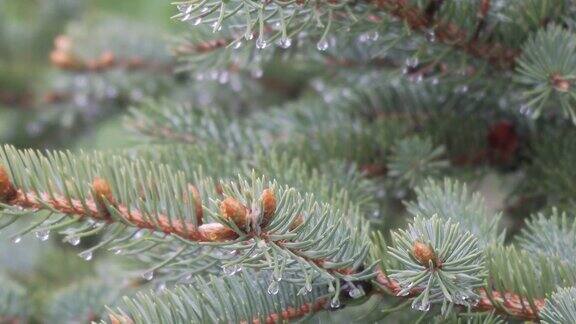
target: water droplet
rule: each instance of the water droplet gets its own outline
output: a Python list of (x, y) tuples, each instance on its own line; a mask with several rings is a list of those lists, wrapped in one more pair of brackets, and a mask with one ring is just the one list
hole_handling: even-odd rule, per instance
[(252, 40), (254, 36), (254, 34), (252, 33), (246, 33), (244, 37), (245, 37), (246, 40)]
[(317, 44), (317, 49), (320, 51), (324, 51), (328, 49), (329, 45), (328, 41), (325, 39), (321, 39)]
[(232, 48), (236, 50), (237, 49), (241, 48), (242, 46), (242, 41), (238, 40), (232, 45)]
[(277, 281), (272, 281), (269, 286), (267, 290), (268, 294), (272, 295), (276, 295), (279, 291), (279, 285)]
[(41, 241), (46, 241), (49, 239), (50, 231), (46, 229), (42, 229), (35, 231), (35, 236)]
[(369, 31), (368, 35), (370, 39), (370, 40), (374, 41), (378, 40), (379, 36), (379, 35), (378, 31), (374, 30), (370, 32)]
[(86, 251), (84, 251), (78, 254), (79, 257), (86, 261), (90, 261), (93, 257), (93, 255), (92, 251), (88, 250)]
[(12, 243), (17, 244), (21, 242), (22, 238), (21, 236), (16, 236), (11, 239)]
[(335, 289), (333, 285), (331, 281), (329, 284), (328, 292), (331, 293), (332, 293), (336, 290)]
[(292, 44), (292, 40), (289, 38), (283, 38), (279, 40), (278, 45), (280, 47), (284, 49), (285, 49), (289, 48)]
[(154, 275), (154, 271), (148, 271), (142, 274), (142, 278), (144, 278), (144, 279), (149, 281), (153, 279)]
[(303, 296), (307, 294), (308, 294), (308, 290), (304, 287), (301, 287), (298, 292), (297, 295), (299, 296)]
[(207, 7), (203, 7), (200, 11), (201, 13), (205, 13), (209, 11), (209, 8)]
[(355, 299), (362, 297), (364, 294), (364, 292), (360, 289), (356, 287), (352, 289), (349, 292), (350, 297), (351, 297)]
[(67, 242), (74, 246), (78, 246), (79, 245), (81, 240), (80, 237), (74, 236), (67, 238)]
[(455, 89), (456, 94), (457, 93), (464, 93), (468, 92), (468, 88), (469, 89), (467, 85), (461, 85), (459, 86)]
[(116, 255), (119, 255), (123, 253), (123, 250), (121, 248), (117, 247), (112, 247), (114, 248), (110, 249), (111, 252)]
[(313, 291), (312, 290), (312, 284), (310, 282), (306, 282), (304, 288), (309, 292)]
[(415, 299), (412, 304), (412, 308), (417, 310), (425, 312), (429, 311), (430, 307), (430, 303), (426, 302), (425, 304), (422, 300), (418, 299)]
[(432, 77), (430, 81), (432, 85), (436, 85), (439, 84), (439, 78), (437, 77)]
[(262, 49), (266, 48), (268, 44), (267, 43), (262, 36), (259, 36), (256, 42), (256, 48), (261, 49)]
[(428, 30), (430, 31), (426, 32), (426, 39), (430, 42), (435, 42), (436, 40), (436, 35), (434, 31), (435, 30)]
[(222, 270), (226, 276), (232, 276), (235, 274), (240, 271), (240, 267), (237, 265), (231, 265), (229, 266), (222, 266)]
[(336, 299), (332, 299), (330, 304), (331, 308), (336, 309), (340, 308), (341, 304), (338, 298), (334, 298)]
[(165, 291), (166, 289), (166, 284), (164, 283), (160, 283), (159, 285), (158, 283), (157, 290), (157, 291), (161, 293)]
[(202, 23), (203, 19), (200, 17), (196, 19), (195, 19), (193, 23), (194, 26), (200, 25)]
[(251, 70), (251, 76), (254, 78), (261, 78), (263, 75), (263, 70), (261, 68), (257, 67), (256, 67)]
[(411, 58), (407, 58), (405, 62), (405, 65), (410, 68), (415, 68), (419, 63), (419, 61), (417, 57), (413, 57)]
[(214, 22), (212, 25), (213, 30), (212, 30), (214, 33), (219, 31), (223, 28), (222, 27), (218, 22)]

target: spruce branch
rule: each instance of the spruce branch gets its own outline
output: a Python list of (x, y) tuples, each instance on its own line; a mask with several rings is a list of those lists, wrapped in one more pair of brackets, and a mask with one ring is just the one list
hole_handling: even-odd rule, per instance
[(548, 298), (547, 298), (545, 306), (542, 312), (542, 323), (548, 324), (557, 323), (572, 323), (576, 321), (576, 287), (570, 287), (568, 288), (561, 288)]
[(437, 41), (459, 49), (475, 57), (486, 60), (496, 67), (507, 69), (512, 68), (515, 64), (515, 59), (520, 53), (518, 49), (509, 48), (504, 44), (496, 42), (483, 42), (469, 37), (469, 32), (460, 28), (456, 24), (436, 18), (433, 13), (437, 10), (423, 10), (404, 1), (394, 0), (376, 0), (372, 2), (376, 7), (406, 22), (413, 30), (421, 32), (433, 32)]

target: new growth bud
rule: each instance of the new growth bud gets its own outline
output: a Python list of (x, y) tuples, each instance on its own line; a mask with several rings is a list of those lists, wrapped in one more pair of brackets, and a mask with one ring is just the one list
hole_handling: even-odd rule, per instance
[(231, 220), (241, 229), (245, 228), (248, 220), (248, 210), (245, 206), (235, 199), (230, 197), (226, 197), (220, 204), (220, 211), (223, 217)]
[(276, 209), (276, 197), (272, 189), (268, 188), (267, 187), (262, 193), (260, 198), (262, 203), (263, 213), (263, 222), (264, 224), (268, 224), (271, 220), (275, 213)]
[(432, 260), (433, 265), (437, 267), (437, 258), (435, 253), (431, 246), (418, 241), (415, 241), (412, 248), (412, 253), (416, 260), (422, 265), (427, 267)]
[(15, 198), (17, 192), (11, 181), (8, 173), (6, 169), (1, 165), (0, 166), (0, 202), (7, 202)]

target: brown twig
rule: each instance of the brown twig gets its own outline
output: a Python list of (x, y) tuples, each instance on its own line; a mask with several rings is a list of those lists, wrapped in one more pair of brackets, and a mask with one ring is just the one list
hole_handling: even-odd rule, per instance
[[(480, 296), (478, 304), (472, 308), (475, 311), (494, 311), (520, 319), (527, 320), (539, 320), (539, 312), (543, 309), (545, 302), (543, 299), (534, 299), (535, 310), (528, 306), (527, 301), (517, 294), (509, 293), (502, 293), (495, 291), (488, 292), (485, 288), (480, 288), (478, 292)], [(375, 280), (381, 288), (391, 295), (398, 296), (402, 288), (395, 280), (391, 279), (379, 270)], [(411, 290), (408, 294), (402, 297), (407, 298), (414, 297), (421, 293), (420, 289), (416, 288)]]
[(432, 30), (437, 41), (457, 48), (475, 57), (486, 60), (498, 68), (509, 69), (514, 67), (516, 57), (521, 53), (518, 49), (508, 48), (503, 44), (495, 42), (482, 42), (476, 39), (470, 39), (467, 31), (452, 23), (435, 19), (426, 14), (426, 11), (410, 4), (405, 0), (372, 0), (372, 3), (378, 8), (406, 22), (415, 31), (422, 31)]

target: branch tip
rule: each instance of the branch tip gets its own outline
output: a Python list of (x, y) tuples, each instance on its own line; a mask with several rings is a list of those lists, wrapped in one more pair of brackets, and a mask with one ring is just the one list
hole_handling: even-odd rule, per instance
[(220, 204), (220, 211), (222, 216), (233, 221), (240, 229), (244, 229), (247, 223), (248, 217), (248, 209), (242, 204), (237, 200), (231, 197), (226, 197)]
[(268, 224), (274, 215), (276, 208), (277, 200), (274, 192), (271, 188), (267, 188), (263, 190), (263, 191), (260, 198), (261, 198), (263, 210), (264, 224)]
[(7, 202), (13, 200), (17, 195), (17, 191), (10, 179), (10, 177), (7, 170), (1, 165), (0, 166), (0, 202)]

